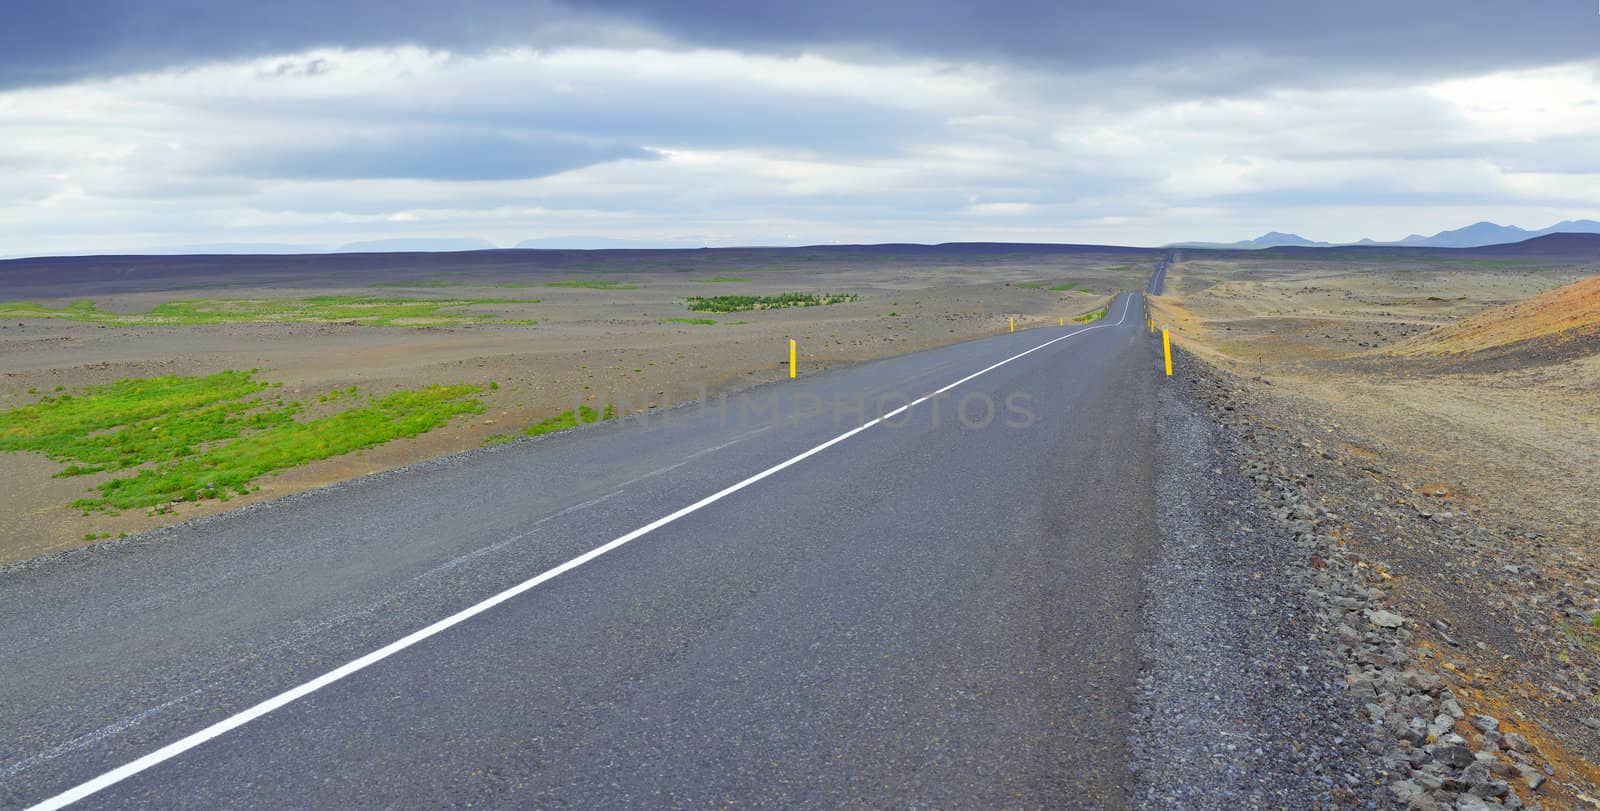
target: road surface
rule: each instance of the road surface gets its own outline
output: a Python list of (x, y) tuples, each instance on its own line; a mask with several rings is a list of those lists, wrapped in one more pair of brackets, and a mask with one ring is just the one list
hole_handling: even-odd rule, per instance
[(1130, 781), (1126, 761), (1141, 575), (1153, 546), (1152, 393), (1159, 379), (1136, 296), (1121, 295), (1096, 325), (1029, 330), (812, 375), (646, 423), (624, 420), (435, 462), (187, 525), (152, 539), (0, 572), (0, 805), (129, 808), (490, 805), (600, 808), (722, 805), (1123, 806)]

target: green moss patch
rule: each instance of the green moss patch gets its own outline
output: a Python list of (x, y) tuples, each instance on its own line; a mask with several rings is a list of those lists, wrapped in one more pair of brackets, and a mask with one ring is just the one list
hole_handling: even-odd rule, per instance
[(283, 401), (274, 384), (256, 380), (252, 371), (227, 371), (200, 377), (171, 376), (124, 380), (42, 400), (34, 404), (0, 413), (0, 451), (36, 452), (68, 465), (57, 477), (126, 470), (135, 472), (95, 484), (96, 495), (73, 502), (78, 509), (107, 511), (242, 494), (261, 476), (433, 430), (458, 415), (484, 411), (476, 385), (432, 386), (357, 402), (360, 394), (351, 388), (320, 396), (321, 403), (352, 401), (351, 408), (302, 422), (303, 404)]

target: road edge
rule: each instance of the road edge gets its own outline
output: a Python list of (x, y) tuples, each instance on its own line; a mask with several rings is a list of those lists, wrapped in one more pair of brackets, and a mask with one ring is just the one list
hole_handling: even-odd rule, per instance
[(1130, 743), (1135, 778), (1131, 799), (1135, 806), (1152, 808), (1327, 807), (1384, 807), (1385, 801), (1368, 747), (1360, 706), (1344, 689), (1342, 669), (1311, 640), (1317, 636), (1317, 614), (1307, 596), (1307, 556), (1293, 533), (1273, 519), (1277, 507), (1254, 491), (1237, 462), (1245, 457), (1237, 437), (1209, 417), (1200, 379), (1182, 362), (1175, 377), (1166, 379), (1157, 394), (1156, 518), (1160, 544), (1142, 582), (1140, 659)]

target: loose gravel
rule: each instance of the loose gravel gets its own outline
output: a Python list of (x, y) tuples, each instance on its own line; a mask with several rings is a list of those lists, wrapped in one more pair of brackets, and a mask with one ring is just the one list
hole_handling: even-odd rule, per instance
[[(1527, 719), (1504, 723), (1457, 689), (1466, 682), (1460, 670), (1435, 652), (1435, 639), (1456, 647), (1455, 629), (1438, 617), (1406, 616), (1388, 565), (1357, 553), (1348, 535), (1354, 516), (1383, 511), (1398, 496), (1364, 497), (1362, 485), (1371, 483), (1257, 409), (1248, 392), (1257, 385), (1188, 358), (1179, 359), (1179, 375), (1162, 388), (1159, 405), (1161, 466), (1157, 517), (1163, 535), (1159, 560), (1147, 575), (1138, 722), (1135, 739), (1138, 803), (1153, 807), (1389, 807), (1425, 810), (1600, 806), (1579, 785), (1551, 796), (1555, 782), (1580, 776), (1555, 768), (1546, 753), (1521, 733)], [(1418, 530), (1410, 545), (1423, 547), (1434, 535)]]
[(1345, 690), (1343, 673), (1323, 650), (1309, 643), (1318, 614), (1295, 587), (1306, 557), (1237, 470), (1235, 441), (1196, 404), (1184, 375), (1161, 389), (1158, 408), (1160, 460), (1157, 515), (1162, 537), (1158, 558), (1146, 573), (1140, 653), (1143, 661), (1132, 742), (1136, 783), (1133, 802), (1142, 807), (1191, 809), (1385, 807), (1387, 798), (1369, 757), (1360, 704)]

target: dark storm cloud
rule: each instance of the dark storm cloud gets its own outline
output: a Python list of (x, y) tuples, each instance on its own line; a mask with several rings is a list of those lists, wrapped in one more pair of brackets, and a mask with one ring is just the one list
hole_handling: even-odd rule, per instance
[[(1269, 83), (1289, 78), (1334, 81), (1345, 75), (1439, 75), (1591, 58), (1600, 35), (1600, 17), (1589, 0), (1474, 2), (1470, 0), (1363, 0), (1305, 3), (1270, 0), (1216, 0), (1195, 3), (1149, 0), (1088, 4), (1041, 0), (812, 0), (806, 3), (715, 0), (593, 0), (561, 6), (514, 0), (345, 0), (281, 0), (269, 3), (220, 3), (207, 0), (25, 0), (0, 27), (0, 88), (34, 85), (226, 58), (257, 56), (314, 47), (416, 44), (464, 52), (494, 46), (579, 44), (632, 22), (686, 42), (751, 50), (842, 49), (935, 57), (1033, 63), (1058, 69), (1118, 68), (1141, 63), (1168, 67), (1150, 81), (1191, 86), (1200, 75), (1216, 85)], [(1228, 53), (1255, 54), (1263, 60), (1239, 63), (1231, 70), (1182, 70)]]
[(575, 138), (445, 132), (368, 138), (268, 147), (239, 154), (217, 168), (222, 173), (246, 177), (333, 180), (360, 179), (412, 179), (462, 181), (508, 180), (544, 177), (600, 163), (623, 159), (654, 160), (658, 154), (634, 145), (591, 142)]
[(233, 58), (261, 56), (323, 46), (353, 47), (410, 44), (465, 50), (537, 41), (536, 32), (559, 25), (572, 16), (539, 2), (499, 0), (276, 0), (269, 2), (235, 2), (212, 0), (20, 0), (9, 4), (0, 26), (0, 88), (41, 85)]

